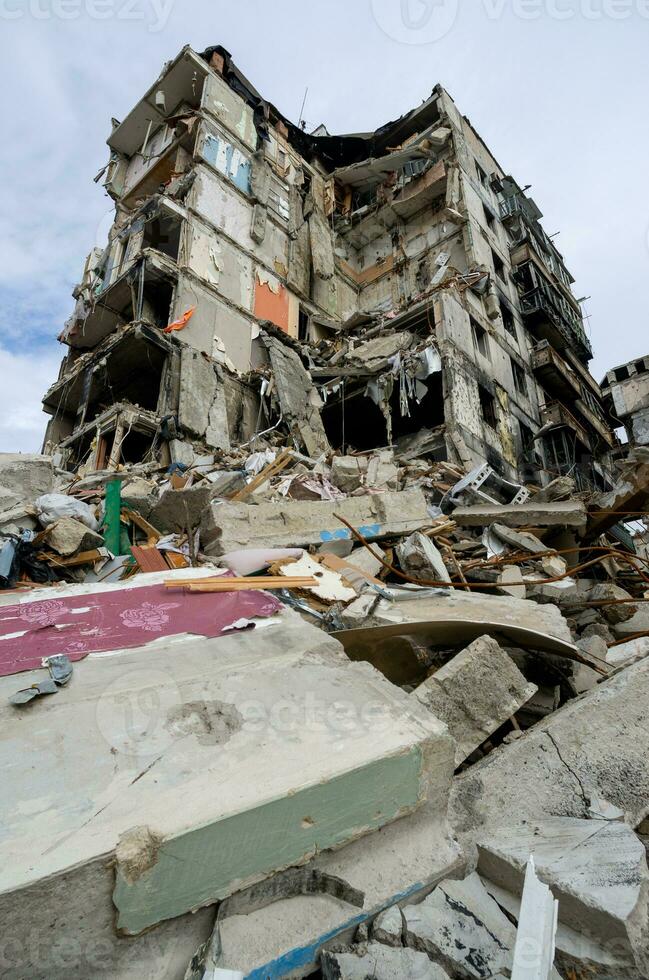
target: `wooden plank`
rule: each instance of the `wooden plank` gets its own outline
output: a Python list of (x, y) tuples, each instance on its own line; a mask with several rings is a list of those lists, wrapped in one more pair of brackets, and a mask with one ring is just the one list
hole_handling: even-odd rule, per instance
[(292, 462), (293, 458), (290, 450), (283, 450), (275, 460), (262, 469), (258, 475), (248, 484), (230, 498), (233, 501), (242, 501), (272, 477), (276, 475)]

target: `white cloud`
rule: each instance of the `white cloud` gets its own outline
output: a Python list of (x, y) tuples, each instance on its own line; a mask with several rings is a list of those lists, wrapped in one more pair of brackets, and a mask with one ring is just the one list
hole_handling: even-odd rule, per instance
[(0, 452), (40, 452), (48, 417), (42, 412), (41, 400), (45, 392), (57, 377), (62, 352), (53, 343), (51, 347), (24, 353), (13, 353), (0, 346)]

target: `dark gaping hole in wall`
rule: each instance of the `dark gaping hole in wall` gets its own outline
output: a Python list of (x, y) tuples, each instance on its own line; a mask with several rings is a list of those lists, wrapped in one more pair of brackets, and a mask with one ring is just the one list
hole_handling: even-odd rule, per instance
[[(340, 393), (326, 403), (322, 415), (324, 426), (331, 445), (338, 451), (342, 449), (364, 451), (385, 447), (388, 443), (386, 420), (379, 407), (364, 394), (366, 385), (348, 381), (344, 399)], [(433, 373), (424, 383), (428, 391), (419, 403), (413, 400), (409, 402), (410, 416), (401, 416), (399, 383), (395, 383), (390, 403), (392, 419), (392, 443), (402, 437), (416, 433), (423, 429), (434, 429), (444, 423), (444, 404), (441, 372)]]
[(146, 223), (144, 229), (143, 248), (153, 248), (176, 261), (179, 253), (182, 222), (180, 218), (163, 214), (157, 216)]
[(134, 463), (147, 460), (152, 448), (153, 440), (153, 434), (149, 432), (145, 433), (132, 428), (124, 437), (119, 448), (119, 463)]

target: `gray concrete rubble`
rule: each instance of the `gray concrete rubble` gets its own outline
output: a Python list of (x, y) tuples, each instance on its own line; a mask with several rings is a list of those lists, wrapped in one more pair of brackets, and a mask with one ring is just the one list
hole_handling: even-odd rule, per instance
[(487, 526), (494, 523), (513, 528), (528, 527), (558, 527), (581, 528), (586, 526), (586, 509), (583, 502), (574, 500), (546, 503), (529, 502), (522, 504), (493, 506), (486, 504), (480, 504), (458, 507), (453, 512), (453, 519), (465, 526)]
[(538, 690), (535, 685), (528, 683), (511, 659), (492, 638), (486, 636), (477, 640), (437, 671), (415, 690), (413, 696), (445, 723), (456, 742), (455, 762), (457, 767), (495, 731), (516, 713), (521, 706)]
[(649, 937), (649, 874), (644, 846), (633, 831), (623, 822), (558, 817), (535, 821), (516, 827), (511, 825), (481, 838), (478, 843), (480, 874), (509, 891), (520, 895), (529, 854), (533, 852), (538, 876), (550, 886), (559, 903), (559, 919), (576, 932), (585, 933), (603, 946), (614, 948), (621, 958), (625, 953), (627, 962), (645, 971), (649, 968), (647, 941)]
[(35, 499), (53, 490), (55, 486), (56, 474), (52, 459), (48, 456), (1, 453), (0, 458), (0, 521), (5, 512), (19, 509), (25, 506), (32, 506)]
[[(115, 206), (107, 236), (83, 261), (70, 318), (59, 327), (63, 361), (42, 402), (48, 419), (40, 455), (0, 454), (0, 753), (3, 765), (0, 905), (10, 980), (86, 980), (90, 977), (191, 980), (327, 977), (504, 977), (513, 974), (514, 925), (473, 874), (477, 843), (496, 836), (519, 873), (540, 837), (529, 830), (552, 818), (589, 822), (584, 839), (538, 866), (555, 874), (565, 919), (589, 940), (583, 958), (567, 939), (560, 951), (570, 980), (591, 968), (632, 978), (640, 935), (631, 891), (646, 889), (639, 847), (649, 845), (646, 705), (649, 693), (649, 358), (613, 368), (601, 388), (588, 369), (594, 355), (571, 274), (522, 178), (509, 175), (441, 84), (417, 107), (372, 131), (336, 136), (283, 117), (217, 42), (199, 52), (186, 44), (109, 130), (107, 163), (96, 179)], [(623, 952), (604, 949), (596, 933), (609, 929)], [(57, 685), (57, 654), (73, 673)], [(552, 943), (545, 902), (543, 943)]]
[[(638, 968), (626, 945), (594, 938), (559, 921), (555, 938), (555, 965), (560, 977), (594, 978), (598, 980), (645, 980), (646, 972)], [(482, 880), (485, 888), (507, 915), (517, 924), (520, 915), (521, 901), (520, 895), (506, 889), (483, 877)]]
[(404, 907), (405, 936), (408, 947), (422, 951), (445, 968), (452, 977), (490, 979), (499, 974), (510, 975), (516, 932), (515, 928), (487, 892), (478, 875), (474, 873), (463, 881), (446, 881), (439, 885), (432, 894), (419, 905), (412, 905)]
[(586, 817), (592, 794), (602, 797), (623, 810), (628, 823), (634, 827), (649, 814), (649, 774), (645, 763), (646, 741), (645, 700), (649, 693), (649, 662), (644, 659), (546, 717), (514, 743), (499, 748), (476, 766), (456, 778), (451, 799), (452, 822), (458, 831), (474, 840), (491, 828), (500, 828), (553, 816)]
[(421, 532), (417, 532), (409, 537), (399, 545), (397, 551), (400, 562), (401, 568), (415, 579), (426, 580), (441, 583), (450, 582), (451, 578), (444, 562), (441, 554), (432, 540)]
[(207, 554), (215, 556), (244, 547), (288, 547), (318, 545), (343, 538), (351, 538), (351, 534), (334, 515), (339, 514), (370, 540), (393, 535), (401, 536), (417, 530), (430, 522), (424, 495), (420, 490), (413, 489), (401, 492), (353, 497), (339, 501), (261, 503), (255, 506), (212, 501), (204, 514), (201, 529), (201, 539)]
[(444, 969), (431, 961), (425, 953), (409, 949), (391, 949), (377, 942), (354, 947), (347, 951), (323, 953), (321, 963), (323, 980), (369, 980), (402, 980), (406, 977), (416, 980), (451, 980)]
[(47, 527), (44, 538), (50, 548), (60, 555), (69, 557), (77, 552), (87, 551), (103, 546), (104, 540), (101, 535), (91, 530), (85, 525), (71, 517), (63, 517)]

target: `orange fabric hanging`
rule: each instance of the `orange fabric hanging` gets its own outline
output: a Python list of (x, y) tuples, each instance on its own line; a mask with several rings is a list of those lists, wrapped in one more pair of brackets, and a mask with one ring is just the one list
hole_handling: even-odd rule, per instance
[(193, 315), (196, 309), (196, 306), (192, 306), (184, 312), (181, 318), (171, 323), (163, 329), (163, 333), (169, 333), (181, 330), (185, 327)]

